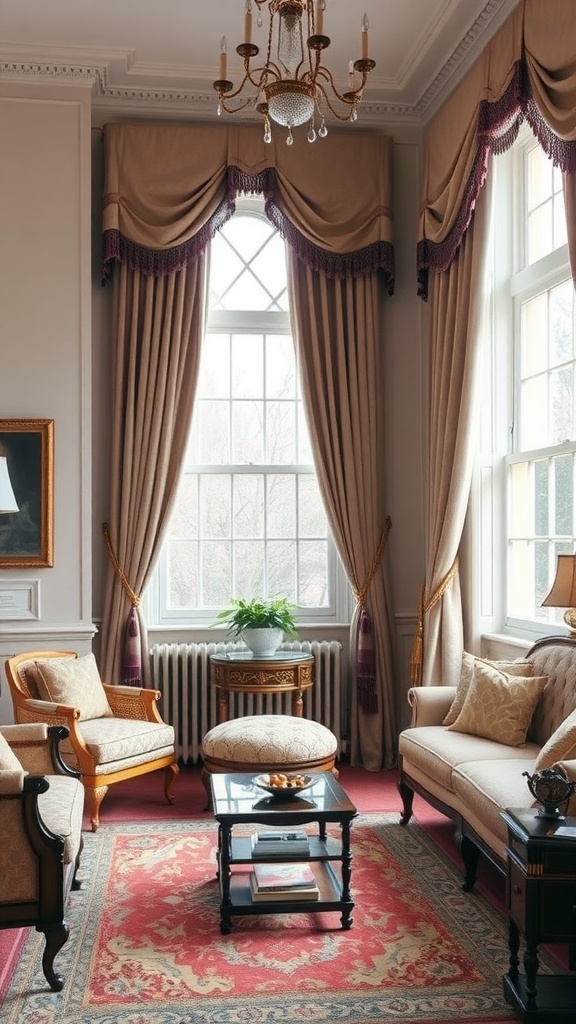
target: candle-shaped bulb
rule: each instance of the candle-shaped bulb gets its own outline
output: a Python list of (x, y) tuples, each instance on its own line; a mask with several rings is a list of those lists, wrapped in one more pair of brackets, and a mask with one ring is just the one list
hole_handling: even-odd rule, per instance
[(316, 7), (315, 29), (316, 35), (324, 35), (324, 13), (326, 6), (326, 0), (317, 0)]
[(369, 22), (367, 14), (365, 13), (362, 19), (361, 26), (361, 55), (363, 60), (368, 59), (368, 38)]
[(252, 4), (251, 0), (246, 0), (245, 6), (244, 29), (244, 43), (249, 45), (252, 41)]
[(349, 89), (352, 90), (354, 86), (354, 63), (352, 60), (349, 61), (348, 78)]
[(219, 79), (222, 81), (226, 80), (227, 66), (227, 46), (226, 37), (223, 36), (220, 43), (219, 72)]

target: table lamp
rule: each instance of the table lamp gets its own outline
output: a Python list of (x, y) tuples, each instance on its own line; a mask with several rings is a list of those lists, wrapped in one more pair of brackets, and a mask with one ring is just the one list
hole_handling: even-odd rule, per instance
[(572, 632), (576, 634), (576, 554), (569, 555), (557, 555), (557, 563), (556, 576), (550, 591), (542, 602), (542, 606), (565, 608), (564, 620)]
[(7, 459), (5, 456), (0, 456), (0, 513), (9, 513), (18, 512), (19, 508), (15, 498), (14, 492), (12, 487), (8, 470)]

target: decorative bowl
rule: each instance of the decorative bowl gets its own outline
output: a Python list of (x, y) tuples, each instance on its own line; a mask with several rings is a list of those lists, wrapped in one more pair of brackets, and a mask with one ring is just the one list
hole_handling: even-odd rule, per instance
[(271, 772), (254, 777), (253, 782), (257, 787), (264, 790), (273, 797), (284, 800), (294, 797), (311, 785), (312, 781), (312, 776), (294, 772), (280, 773), (282, 772)]

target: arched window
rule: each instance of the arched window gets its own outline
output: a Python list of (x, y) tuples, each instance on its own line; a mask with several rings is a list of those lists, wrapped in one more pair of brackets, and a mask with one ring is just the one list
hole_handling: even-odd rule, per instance
[(238, 199), (235, 212), (212, 242), (210, 258), (209, 311), (193, 417), (182, 476), (159, 564), (147, 596), (147, 614), (150, 625), (208, 625), (232, 597), (286, 597), (299, 606), (299, 622), (347, 622), (349, 590), (332, 542), (316, 479), (299, 382), (297, 356), (290, 329), (284, 242), (264, 215), (262, 196)]

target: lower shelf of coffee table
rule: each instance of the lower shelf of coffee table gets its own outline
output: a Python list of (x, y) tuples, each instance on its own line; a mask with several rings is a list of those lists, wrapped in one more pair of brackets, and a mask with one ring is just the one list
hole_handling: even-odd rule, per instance
[(348, 929), (352, 924), (351, 913), (355, 904), (352, 899), (344, 901), (342, 897), (342, 884), (338, 872), (330, 862), (313, 862), (313, 868), (320, 893), (318, 899), (310, 900), (282, 899), (281, 894), (278, 899), (258, 901), (253, 899), (250, 883), (251, 870), (244, 870), (237, 866), (232, 870), (230, 878), (230, 906), (221, 905), (221, 929), (224, 934), (231, 930), (231, 916), (251, 916), (265, 914), (292, 914), (328, 912), (340, 912), (342, 927)]

